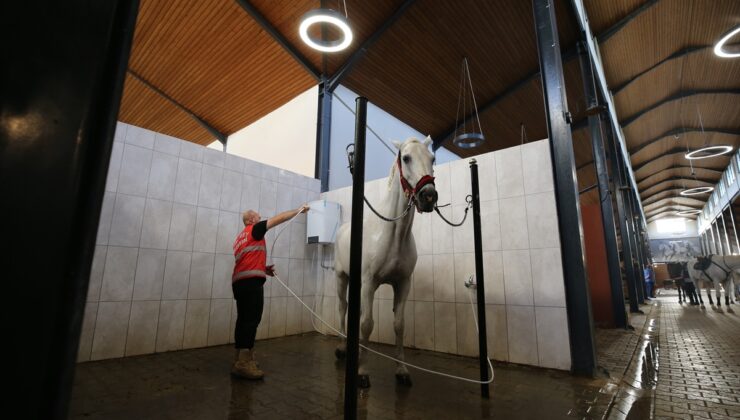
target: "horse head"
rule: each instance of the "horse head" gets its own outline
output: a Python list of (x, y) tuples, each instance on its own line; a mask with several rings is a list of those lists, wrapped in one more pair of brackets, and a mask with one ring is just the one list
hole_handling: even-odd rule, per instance
[(432, 141), (429, 135), (423, 142), (411, 137), (402, 143), (394, 142), (398, 152), (396, 164), (398, 169), (402, 188), (407, 197), (414, 201), (417, 211), (422, 212), (432, 212), (437, 202), (438, 196), (434, 183), (433, 169), (434, 159), (434, 155), (429, 151), (428, 147)]

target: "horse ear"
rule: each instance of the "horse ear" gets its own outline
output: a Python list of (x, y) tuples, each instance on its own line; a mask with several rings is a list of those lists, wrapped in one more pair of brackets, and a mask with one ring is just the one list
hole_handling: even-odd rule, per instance
[(431, 136), (428, 135), (423, 142), (423, 143), (425, 146), (429, 146), (432, 142)]
[(402, 145), (402, 143), (398, 141), (394, 140), (392, 140), (392, 142), (397, 149), (400, 150)]

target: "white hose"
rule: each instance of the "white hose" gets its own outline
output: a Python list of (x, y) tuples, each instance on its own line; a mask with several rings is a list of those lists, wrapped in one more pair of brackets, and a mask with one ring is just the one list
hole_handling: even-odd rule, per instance
[[(493, 382), (494, 378), (494, 372), (490, 357), (486, 357), (489, 367), (491, 375), (489, 380), (485, 381), (476, 380), (444, 373), (421, 367), (398, 359), (363, 345), (359, 344), (361, 348), (385, 358), (410, 367), (418, 370), (437, 375), (466, 382), (478, 384), (489, 384)], [(330, 325), (323, 319), (312, 309), (291, 289), (274, 273), (273, 277), (294, 297), (316, 318), (320, 321), (327, 327), (345, 339), (348, 337)], [(273, 249), (279, 237), (282, 233), (295, 219), (300, 213), (299, 213), (288, 221), (288, 222), (277, 234), (270, 249), (270, 258), (272, 263)], [(477, 331), (479, 330), (475, 309), (472, 301), (472, 297), (469, 293), (469, 297)], [(314, 329), (318, 330), (314, 324)]]

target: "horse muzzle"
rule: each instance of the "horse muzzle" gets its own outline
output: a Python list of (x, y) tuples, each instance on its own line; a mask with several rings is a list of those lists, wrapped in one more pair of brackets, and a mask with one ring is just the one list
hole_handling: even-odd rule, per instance
[(438, 194), (434, 185), (430, 183), (420, 188), (416, 195), (416, 201), (415, 199), (417, 210), (420, 212), (432, 212), (437, 202), (438, 198)]

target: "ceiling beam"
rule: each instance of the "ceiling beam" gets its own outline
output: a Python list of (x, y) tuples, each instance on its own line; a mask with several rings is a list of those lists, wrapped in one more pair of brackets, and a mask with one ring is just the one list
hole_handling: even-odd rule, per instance
[(248, 13), (262, 28), (266, 32), (313, 77), (318, 82), (321, 78), (321, 74), (319, 70), (315, 68), (311, 62), (283, 36), (265, 17), (262, 13), (247, 0), (236, 0), (240, 7)]
[[(646, 177), (652, 176), (664, 171), (676, 169), (684, 169), (695, 170), (708, 171), (716, 174), (719, 176), (721, 176), (724, 170), (720, 170), (712, 168), (708, 168), (695, 166), (685, 165), (673, 165), (658, 169), (657, 172), (654, 172), (641, 178), (636, 174), (636, 179), (641, 180), (648, 178)], [(655, 163), (655, 161), (651, 161), (653, 162), (648, 163)]]
[[(656, 188), (665, 184), (670, 183), (671, 187), (678, 188), (682, 190), (686, 187), (703, 186), (709, 186), (714, 187), (715, 184), (713, 183), (704, 182), (692, 179), (688, 180), (680, 180), (681, 185), (675, 186), (678, 180), (668, 179), (655, 184), (655, 185), (640, 190), (641, 197), (643, 196), (650, 197), (656, 194), (666, 191), (667, 189), (663, 189), (656, 191), (650, 191), (651, 189)], [(692, 186), (688, 185), (684, 186), (687, 181), (695, 183)]]
[[(520, 89), (539, 77), (539, 68), (538, 68), (523, 78), (512, 84), (499, 94), (481, 104), (478, 109), (478, 114), (483, 113), (496, 105), (509, 96), (515, 93)], [(604, 42), (610, 38), (636, 17), (647, 10), (660, 0), (650, 0), (636, 9), (616, 23), (608, 28), (600, 34), (595, 37), (599, 43)], [(450, 136), (452, 136), (457, 128), (465, 124), (475, 117), (475, 112), (471, 112), (468, 116), (465, 116), (460, 124), (455, 124), (449, 128), (433, 136), (433, 150), (437, 150)], [(562, 54), (562, 59), (564, 64), (578, 56), (576, 44)], [(572, 130), (577, 130), (587, 127), (587, 119), (586, 118), (572, 125)]]
[[(685, 196), (680, 196), (680, 192), (685, 188), (675, 187), (673, 188), (668, 188), (652, 194), (647, 198), (643, 201), (643, 205), (646, 206), (655, 202), (657, 202), (665, 198), (674, 198), (683, 197)], [(668, 195), (661, 196), (661, 194), (670, 194)]]
[(641, 191), (649, 190), (649, 189), (661, 184), (661, 183), (669, 181), (693, 181), (703, 183), (708, 186), (714, 186), (717, 181), (709, 179), (695, 177), (673, 176), (647, 186), (639, 187)]
[(736, 130), (717, 128), (704, 128), (703, 130), (699, 127), (679, 127), (670, 130), (645, 142), (629, 151), (631, 155), (638, 153), (645, 148), (655, 143), (662, 141), (667, 138), (676, 136), (680, 137), (685, 134), (690, 133), (700, 133), (723, 134), (740, 136), (740, 130)]
[(650, 67), (644, 70), (628, 80), (624, 82), (613, 90), (613, 96), (618, 96), (619, 92), (644, 75), (668, 62), (685, 56), (693, 53), (703, 51), (711, 48), (714, 46), (690, 46), (677, 51)]
[(703, 208), (701, 207), (685, 205), (676, 205), (674, 206), (666, 206), (651, 210), (645, 212), (645, 216), (649, 217), (658, 214), (663, 213), (667, 211), (672, 211), (695, 210), (700, 210)]
[[(505, 99), (533, 81), (539, 77), (539, 70), (536, 70), (508, 87), (501, 93), (481, 104), (478, 108), (477, 113), (481, 114), (492, 108)], [(449, 128), (434, 136), (433, 137), (433, 150), (437, 150), (447, 139), (453, 135), (458, 127), (463, 126), (473, 118), (475, 118), (475, 109), (468, 116), (464, 117), (460, 124), (455, 123)]]
[[(690, 206), (691, 205), (698, 205), (703, 207), (706, 201), (699, 200), (695, 198), (680, 196), (675, 196), (671, 197), (665, 197), (658, 200), (652, 202), (643, 206), (645, 209), (654, 207), (660, 203), (670, 201), (677, 204)], [(685, 200), (683, 201), (676, 201), (678, 200)]]
[[(637, 166), (633, 166), (633, 171), (638, 171), (644, 167), (652, 163), (658, 159), (668, 156), (675, 155), (684, 155), (688, 153), (686, 149), (682, 147), (678, 147), (669, 150), (663, 153), (653, 156), (652, 159)], [(730, 154), (726, 154), (713, 157), (706, 159), (713, 159), (720, 158), (731, 159), (732, 155)]]
[[(701, 128), (689, 127), (679, 127), (670, 130), (636, 147), (629, 150), (630, 155), (634, 155), (651, 145), (658, 142), (663, 141), (667, 138), (672, 137), (676, 135), (680, 136), (684, 134), (697, 132), (700, 133), (723, 134), (740, 136), (740, 130), (736, 130), (717, 128), (705, 128), (703, 131)], [(593, 164), (592, 160), (585, 162), (577, 167), (578, 170)], [(710, 145), (714, 143), (708, 142), (706, 143)]]
[(665, 98), (654, 104), (642, 109), (624, 120), (620, 121), (621, 127), (626, 127), (643, 116), (647, 113), (667, 103), (671, 102), (692, 96), (710, 94), (721, 94), (740, 95), (740, 89), (738, 88), (731, 89), (725, 88), (715, 89), (683, 90)]
[[(674, 210), (666, 210), (655, 214), (648, 218), (648, 222), (651, 222), (661, 218), (663, 214), (670, 213), (674, 215), (675, 215), (676, 211)], [(687, 216), (682, 216), (680, 217), (696, 219), (695, 218), (699, 215), (689, 215)]]
[(633, 20), (659, 2), (659, 0), (650, 0), (641, 5), (609, 28), (597, 36), (596, 38), (599, 44), (601, 44), (607, 41)]
[(160, 96), (174, 105), (193, 119), (220, 142), (225, 145), (227, 141), (227, 136), (223, 133), (222, 133), (202, 118), (157, 87), (134, 71), (129, 68), (126, 72)]
[(329, 92), (333, 92), (345, 77), (350, 73), (353, 68), (366, 54), (369, 49), (380, 39), (382, 35), (396, 23), (415, 2), (417, 0), (405, 0), (395, 11), (375, 32), (362, 43), (342, 65), (329, 80), (328, 87)]

